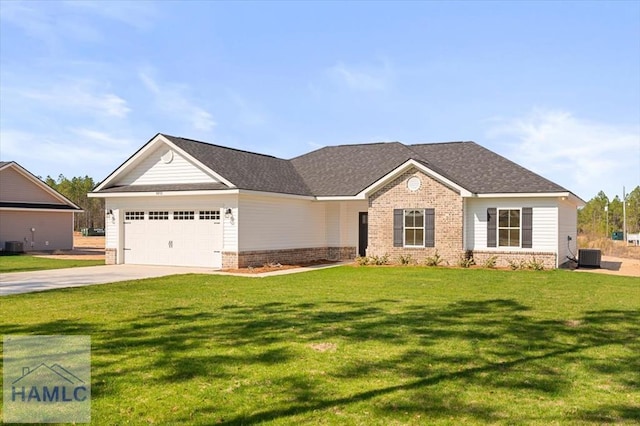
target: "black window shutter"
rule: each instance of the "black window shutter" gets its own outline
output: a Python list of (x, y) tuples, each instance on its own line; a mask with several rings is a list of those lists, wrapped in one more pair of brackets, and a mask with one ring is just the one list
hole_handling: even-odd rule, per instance
[(496, 247), (497, 245), (496, 237), (497, 237), (497, 208), (487, 208), (487, 247)]
[(521, 223), (522, 229), (522, 248), (532, 248), (532, 207), (523, 207), (522, 210), (522, 225)]
[(394, 241), (393, 242), (394, 247), (403, 247), (403, 227), (404, 213), (403, 209), (394, 209), (393, 237)]
[(431, 208), (427, 208), (425, 211), (425, 247), (435, 247), (435, 209)]

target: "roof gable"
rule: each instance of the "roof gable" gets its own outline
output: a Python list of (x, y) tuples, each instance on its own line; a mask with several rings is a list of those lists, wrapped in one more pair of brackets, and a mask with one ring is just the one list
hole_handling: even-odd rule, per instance
[(15, 162), (1, 162), (0, 167), (0, 207), (23, 208), (33, 208), (38, 207), (50, 209), (63, 209), (82, 210), (77, 205), (25, 169)]
[(221, 181), (215, 178), (211, 173), (196, 164), (189, 158), (165, 143), (158, 143), (152, 147), (138, 160), (136, 164), (126, 169), (118, 178), (113, 181), (113, 185), (122, 186), (129, 186), (164, 184), (218, 183)]

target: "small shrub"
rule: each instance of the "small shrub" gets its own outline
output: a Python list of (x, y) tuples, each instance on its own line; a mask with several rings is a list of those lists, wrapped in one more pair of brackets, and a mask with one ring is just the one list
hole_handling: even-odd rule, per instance
[(365, 266), (369, 264), (369, 258), (365, 256), (357, 256), (355, 260), (358, 265), (361, 266)]
[(458, 262), (458, 266), (459, 266), (463, 268), (468, 268), (474, 265), (475, 265), (475, 260), (471, 257), (463, 255), (464, 256), (461, 256)]
[(544, 270), (544, 263), (543, 261), (539, 261), (534, 257), (526, 264), (526, 268), (531, 270), (540, 271)]
[(427, 257), (425, 261), (427, 267), (428, 266), (439, 266), (443, 261), (444, 260), (440, 255), (437, 250), (436, 250), (433, 256), (429, 257)]
[(498, 256), (494, 255), (485, 260), (482, 267), (491, 269), (496, 268)]
[(390, 255), (386, 254), (382, 256), (371, 256), (369, 262), (369, 264), (378, 265), (387, 265), (389, 262), (389, 256)]
[(399, 263), (402, 265), (409, 265), (414, 263), (414, 260), (410, 253), (406, 255), (400, 255), (399, 258)]
[(511, 270), (515, 270), (524, 269), (525, 267), (525, 262), (521, 260), (508, 260), (509, 266)]

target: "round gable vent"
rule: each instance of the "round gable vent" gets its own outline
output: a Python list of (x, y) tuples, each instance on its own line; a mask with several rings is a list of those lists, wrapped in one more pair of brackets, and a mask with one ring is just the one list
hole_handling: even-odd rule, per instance
[(417, 191), (421, 186), (421, 180), (417, 177), (413, 177), (409, 178), (407, 182), (407, 188), (412, 191)]
[(168, 152), (163, 155), (162, 156), (161, 158), (164, 163), (166, 164), (170, 163), (173, 159), (173, 151), (169, 150)]

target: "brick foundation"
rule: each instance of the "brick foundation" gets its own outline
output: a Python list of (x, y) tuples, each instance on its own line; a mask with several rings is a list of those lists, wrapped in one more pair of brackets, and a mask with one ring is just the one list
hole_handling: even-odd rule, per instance
[(261, 266), (268, 263), (295, 264), (305, 263), (320, 260), (353, 260), (356, 256), (356, 247), (321, 247), (319, 248), (306, 248), (275, 250), (247, 251), (238, 253), (232, 252), (223, 252), (222, 259), (222, 265), (223, 269), (229, 269), (242, 268), (252, 266)]
[[(464, 253), (463, 244), (463, 199), (458, 193), (416, 169), (411, 169), (389, 183), (374, 193), (369, 200), (369, 227), (367, 256), (381, 256), (388, 254), (390, 263), (399, 263), (400, 256), (411, 255), (413, 260), (422, 263), (437, 252), (449, 265), (455, 265)], [(393, 209), (435, 208), (435, 248), (414, 248), (394, 247), (393, 240)], [(413, 176), (417, 177), (422, 181), (419, 190), (411, 191), (407, 186), (407, 180)]]
[(108, 265), (112, 265), (117, 264), (117, 249), (111, 248), (106, 248), (105, 251), (105, 264)]
[(510, 267), (510, 262), (519, 263), (517, 264), (524, 263), (525, 264), (534, 260), (537, 262), (542, 262), (545, 269), (556, 269), (556, 254), (551, 252), (524, 252), (502, 251), (473, 251), (473, 257), (476, 265), (481, 266), (492, 256), (496, 256), (496, 267)]
[(222, 255), (222, 269), (237, 269), (238, 267), (238, 256), (237, 252), (223, 252)]

